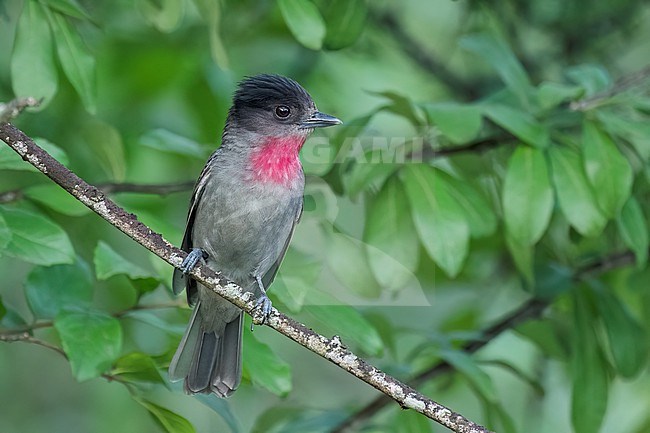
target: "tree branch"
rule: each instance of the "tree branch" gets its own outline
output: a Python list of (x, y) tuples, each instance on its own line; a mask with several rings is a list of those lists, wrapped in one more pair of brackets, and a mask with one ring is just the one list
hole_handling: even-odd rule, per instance
[[(461, 433), (488, 433), (487, 429), (471, 421), (423, 395), (407, 385), (388, 375), (360, 358), (343, 346), (339, 337), (335, 336), (330, 339), (316, 333), (302, 324), (273, 309), (266, 324), (282, 334), (319, 355), (372, 386), (400, 404), (404, 408), (411, 408), (453, 431)], [(34, 143), (32, 139), (9, 123), (0, 123), (0, 139), (6, 143), (23, 158), (108, 222), (171, 265), (178, 268), (187, 254), (169, 243), (159, 234), (154, 232), (138, 220), (135, 215), (126, 212), (109, 199), (97, 188), (88, 184), (62, 165)], [(192, 271), (190, 275), (197, 281), (237, 306), (256, 319), (256, 309), (250, 293), (244, 293), (242, 289), (219, 273), (200, 263)]]
[(96, 186), (106, 194), (126, 192), (131, 193), (166, 195), (173, 193), (187, 191), (192, 189), (195, 183), (194, 181), (184, 181), (184, 182), (161, 184), (147, 184), (125, 183), (109, 183), (99, 184)]
[(404, 26), (400, 24), (391, 12), (373, 12), (371, 9), (370, 14), (374, 21), (378, 23), (383, 29), (387, 30), (400, 45), (404, 52), (408, 56), (423, 69), (433, 75), (436, 79), (440, 81), (456, 95), (465, 100), (473, 100), (480, 96), (480, 88), (473, 83), (461, 79), (454, 73), (447, 68), (444, 63), (432, 56), (424, 46), (405, 31)]
[[(525, 303), (498, 322), (482, 331), (480, 338), (468, 342), (459, 349), (468, 354), (472, 354), (476, 352), (502, 333), (515, 327), (529, 320), (539, 317), (543, 311), (549, 304), (544, 301), (533, 298)], [(590, 275), (603, 273), (613, 269), (633, 264), (635, 259), (634, 252), (626, 251), (611, 254), (580, 266), (574, 273), (574, 279), (580, 279)], [(380, 395), (351, 415), (335, 428), (331, 433), (342, 433), (361, 424), (385, 407), (390, 401), (384, 395)], [(445, 361), (441, 361), (408, 380), (409, 385), (416, 388), (426, 381), (453, 370), (453, 366)]]
[(36, 98), (30, 97), (24, 98), (16, 99), (5, 104), (0, 102), (0, 123), (5, 122), (9, 122), (13, 119), (17, 117), (23, 110), (29, 107), (35, 107), (39, 105), (41, 101), (36, 99)]
[(628, 91), (636, 87), (646, 84), (650, 76), (650, 64), (638, 71), (624, 76), (617, 80), (613, 87), (606, 91), (602, 92), (581, 100), (571, 102), (569, 109), (576, 111), (587, 111), (597, 107), (609, 99), (617, 95)]

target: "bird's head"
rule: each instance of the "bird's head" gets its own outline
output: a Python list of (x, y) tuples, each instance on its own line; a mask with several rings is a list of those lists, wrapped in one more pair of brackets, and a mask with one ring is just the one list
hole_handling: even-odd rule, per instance
[(230, 120), (237, 128), (241, 128), (265, 137), (302, 137), (303, 141), (314, 128), (330, 126), (340, 124), (340, 120), (332, 116), (319, 112), (311, 97), (303, 87), (293, 80), (279, 75), (263, 74), (247, 78), (240, 83), (233, 99), (233, 104), (230, 114)]

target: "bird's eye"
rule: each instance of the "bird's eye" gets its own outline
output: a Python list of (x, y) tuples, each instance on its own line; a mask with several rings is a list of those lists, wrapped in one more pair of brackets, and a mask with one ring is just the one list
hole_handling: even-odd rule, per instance
[(290, 108), (284, 105), (280, 105), (275, 108), (275, 113), (277, 117), (282, 119), (286, 118), (290, 115), (291, 111)]

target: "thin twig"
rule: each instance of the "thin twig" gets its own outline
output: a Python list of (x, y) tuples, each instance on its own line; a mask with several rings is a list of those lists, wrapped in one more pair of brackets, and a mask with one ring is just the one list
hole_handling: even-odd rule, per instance
[[(158, 195), (166, 195), (179, 192), (190, 191), (194, 185), (194, 181), (184, 181), (184, 182), (161, 184), (148, 184), (126, 183), (108, 183), (98, 184), (97, 188), (107, 194), (120, 193), (136, 193)], [(23, 199), (25, 195), (22, 189), (15, 189), (0, 193), (0, 204), (11, 203)]]
[(439, 148), (434, 148), (430, 146), (424, 147), (421, 151), (421, 160), (425, 160), (456, 155), (458, 154), (474, 152), (479, 153), (505, 143), (514, 138), (511, 136), (506, 136), (502, 137), (492, 137), (481, 139), (462, 145)]
[(626, 75), (617, 80), (613, 87), (608, 90), (584, 99), (572, 102), (569, 107), (571, 110), (578, 111), (587, 111), (597, 107), (607, 100), (617, 95), (628, 91), (636, 87), (647, 83), (650, 78), (650, 64), (638, 71), (627, 75)]
[(40, 339), (33, 336), (27, 332), (22, 332), (20, 333), (16, 333), (4, 334), (0, 333), (0, 341), (5, 342), (25, 342), (34, 344), (42, 346), (57, 352), (67, 359), (67, 355), (61, 348), (50, 343)]
[(383, 29), (388, 30), (394, 39), (399, 43), (405, 54), (409, 56), (413, 61), (426, 71), (431, 73), (433, 77), (441, 82), (447, 87), (457, 96), (461, 99), (470, 100), (476, 99), (480, 94), (480, 89), (474, 84), (458, 78), (458, 75), (449, 70), (442, 61), (440, 61), (430, 54), (430, 50), (410, 35), (405, 30), (405, 26), (399, 23), (395, 16), (390, 12), (374, 12), (371, 10), (370, 15)]
[[(265, 324), (328, 360), (387, 395), (403, 407), (412, 409), (456, 432), (469, 433), (487, 433), (487, 429), (467, 419), (461, 415), (434, 401), (363, 360), (346, 348), (337, 336), (330, 339), (316, 333), (310, 329), (273, 308)], [(107, 221), (168, 263), (178, 268), (187, 254), (183, 251), (173, 246), (160, 235), (143, 224), (133, 215), (126, 212), (109, 199), (98, 189), (88, 184), (62, 165), (34, 143), (32, 139), (11, 124), (4, 123), (0, 125), (0, 138), (22, 157)], [(197, 281), (240, 308), (255, 319), (260, 317), (250, 293), (244, 293), (241, 288), (200, 262), (189, 275)]]
[[(135, 306), (112, 313), (111, 316), (117, 318), (122, 317), (132, 312), (137, 311), (173, 308), (183, 307), (184, 303), (179, 300), (170, 302), (157, 304), (134, 305)], [(8, 329), (0, 329), (0, 335), (16, 335), (29, 332), (37, 329), (48, 328), (54, 326), (54, 322), (50, 320), (45, 321), (39, 321), (26, 325)]]
[(9, 122), (15, 118), (25, 109), (29, 107), (35, 107), (39, 105), (41, 101), (35, 98), (31, 97), (23, 98), (16, 99), (7, 103), (0, 103), (0, 122)]
[(151, 194), (164, 195), (191, 190), (196, 182), (192, 181), (184, 181), (184, 182), (161, 184), (148, 184), (126, 183), (108, 183), (98, 184), (97, 187), (105, 193), (109, 194), (114, 193), (123, 193), (121, 192)]

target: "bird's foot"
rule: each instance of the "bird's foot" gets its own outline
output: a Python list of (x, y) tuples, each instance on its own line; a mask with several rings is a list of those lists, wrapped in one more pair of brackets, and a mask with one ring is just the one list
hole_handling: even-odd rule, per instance
[(201, 258), (207, 259), (208, 255), (205, 251), (200, 248), (192, 248), (192, 249), (187, 256), (183, 261), (179, 269), (186, 275), (190, 273), (194, 268)]
[[(251, 325), (251, 330), (252, 332), (255, 323), (262, 325), (266, 322), (269, 317), (272, 310), (272, 303), (266, 294), (262, 294), (257, 300), (255, 306), (255, 317)], [(261, 319), (258, 319), (258, 316), (261, 316)]]

